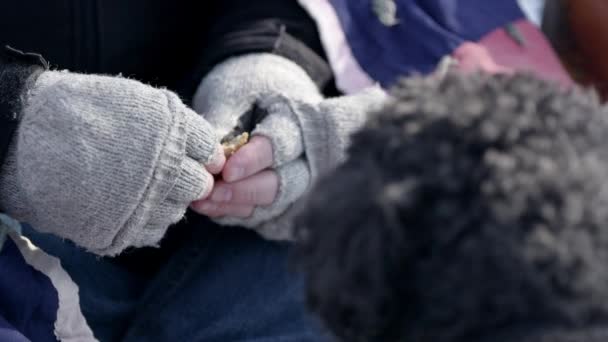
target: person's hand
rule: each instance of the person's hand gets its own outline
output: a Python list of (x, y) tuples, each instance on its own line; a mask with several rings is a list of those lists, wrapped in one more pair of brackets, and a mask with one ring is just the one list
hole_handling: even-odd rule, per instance
[(500, 73), (508, 74), (513, 72), (513, 69), (504, 66), (497, 63), (490, 53), (487, 48), (477, 43), (467, 42), (463, 44), (453, 52), (453, 57), (457, 62), (456, 69), (462, 72), (467, 73), (480, 71), (493, 74)]
[[(243, 132), (251, 132), (265, 116), (277, 117), (260, 106), (263, 101), (278, 96), (284, 96), (306, 102), (315, 103), (321, 101), (322, 97), (316, 85), (302, 68), (293, 62), (274, 54), (251, 54), (231, 58), (217, 66), (204, 78), (193, 99), (193, 108), (204, 116), (216, 129), (220, 137), (228, 139)], [(253, 227), (285, 211), (287, 202), (279, 201), (280, 197), (287, 197), (290, 203), (303, 193), (309, 181), (305, 163), (301, 160), (292, 160), (278, 168), (270, 139), (253, 136), (251, 141), (230, 158), (223, 173), (223, 179), (217, 186), (210, 200), (193, 203), (192, 208), (199, 212), (215, 218), (225, 224), (236, 224)], [(286, 172), (296, 177), (281, 177)], [(290, 129), (297, 132), (298, 127), (293, 125)], [(278, 202), (282, 205), (269, 205)], [(296, 133), (292, 138), (300, 136)], [(293, 151), (301, 155), (301, 151)]]
[(295, 63), (283, 57), (267, 53), (258, 53), (230, 58), (216, 66), (202, 81), (193, 98), (193, 109), (199, 113), (215, 127), (218, 135), (223, 139), (237, 135), (243, 132), (251, 132), (264, 116), (269, 113), (265, 110), (260, 110), (259, 104), (269, 98), (280, 96), (295, 100), (311, 103), (320, 102), (323, 98), (317, 86), (308, 75), (305, 70)]
[(277, 197), (279, 185), (279, 176), (275, 170), (270, 169), (273, 164), (273, 150), (271, 140), (263, 136), (254, 136), (250, 141), (229, 158), (222, 173), (223, 180), (217, 182), (211, 195), (205, 199), (192, 203), (192, 209), (199, 213), (213, 218), (230, 217), (245, 219), (250, 217), (257, 206), (267, 206), (272, 204)]
[(343, 158), (350, 134), (363, 124), (368, 113), (374, 109), (386, 99), (384, 92), (378, 88), (372, 88), (357, 95), (321, 101), (311, 102), (291, 99), (285, 96), (270, 96), (258, 102), (258, 106), (267, 114), (254, 129), (252, 141), (240, 149), (234, 156), (229, 159), (223, 172), (224, 181), (218, 184), (209, 199), (193, 203), (192, 207), (195, 211), (212, 217), (222, 224), (243, 226), (252, 228), (267, 238), (278, 239), (288, 239), (292, 237), (290, 222), (294, 212), (293, 207), (295, 202), (302, 197), (312, 182), (321, 174), (335, 167)]
[(229, 158), (222, 173), (222, 180), (218, 181), (211, 195), (206, 199), (194, 202), (191, 207), (194, 211), (210, 217), (225, 225), (235, 225), (253, 228), (265, 237), (273, 239), (289, 239), (291, 235), (288, 219), (278, 220), (305, 192), (310, 183), (310, 173), (302, 156), (293, 160), (277, 163), (274, 158), (274, 147), (270, 138), (260, 135), (254, 135), (249, 143), (245, 145)]
[(169, 225), (179, 221), (192, 201), (208, 196), (214, 185), (213, 173), (219, 173), (223, 168), (225, 159), (216, 131), (206, 120), (184, 105), (176, 95), (166, 90), (157, 89), (129, 79), (51, 71), (44, 71), (28, 91), (22, 106), (22, 120), (12, 143), (7, 162), (0, 177), (0, 204), (3, 210), (16, 218), (31, 224), (37, 229), (64, 237), (93, 252), (104, 255), (114, 255), (131, 246), (156, 245), (164, 235)]

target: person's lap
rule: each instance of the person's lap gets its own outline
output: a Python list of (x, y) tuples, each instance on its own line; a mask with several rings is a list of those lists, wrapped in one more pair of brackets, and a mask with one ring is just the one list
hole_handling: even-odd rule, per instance
[(63, 267), (70, 275), (79, 288), (80, 302), (82, 311), (97, 338), (101, 341), (119, 341), (130, 324), (140, 297), (150, 279), (132, 272), (106, 259), (90, 254), (68, 242), (53, 236), (39, 233), (28, 226), (24, 226), (23, 233), (36, 245), (48, 253), (59, 258)]
[(301, 280), (288, 270), (288, 246), (263, 240), (253, 233), (245, 230), (219, 227), (205, 220), (196, 218), (172, 229), (172, 235), (159, 251), (131, 252), (116, 260), (100, 259), (56, 238), (36, 233), (29, 229), (27, 233), (33, 241), (48, 252), (59, 257), (80, 288), (83, 311), (98, 338), (103, 341), (177, 341), (256, 341), (260, 342), (299, 341), (324, 341), (315, 320), (307, 313), (302, 299)]

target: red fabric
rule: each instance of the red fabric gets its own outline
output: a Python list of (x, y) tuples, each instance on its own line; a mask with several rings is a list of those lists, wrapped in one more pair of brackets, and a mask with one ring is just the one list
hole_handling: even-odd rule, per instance
[(570, 86), (574, 83), (551, 46), (539, 29), (527, 20), (520, 20), (513, 24), (523, 39), (523, 46), (510, 36), (504, 28), (497, 29), (482, 38), (478, 43), (466, 42), (453, 52), (453, 56), (459, 63), (459, 69), (468, 72), (479, 69), (494, 73), (499, 72), (526, 71), (533, 73), (543, 79), (556, 81), (565, 86)]

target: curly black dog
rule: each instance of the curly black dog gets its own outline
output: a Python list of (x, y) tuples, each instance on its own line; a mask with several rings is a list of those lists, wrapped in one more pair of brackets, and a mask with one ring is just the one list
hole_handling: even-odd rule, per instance
[(578, 89), (566, 90), (528, 75), (449, 75), (442, 80), (418, 77), (405, 79), (393, 90), (394, 99), (371, 118), (367, 125), (353, 137), (348, 160), (334, 173), (324, 178), (310, 195), (307, 208), (297, 221), (300, 243), (297, 259), (306, 276), (309, 305), (341, 341), (468, 342), (481, 341), (504, 342), (608, 342), (608, 113), (594, 94)]

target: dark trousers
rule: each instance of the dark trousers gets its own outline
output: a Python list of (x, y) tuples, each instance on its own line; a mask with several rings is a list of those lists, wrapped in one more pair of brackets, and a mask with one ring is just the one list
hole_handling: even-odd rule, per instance
[(63, 265), (80, 287), (81, 304), (83, 311), (97, 338), (103, 341), (184, 341), (227, 342), (236, 341), (275, 342), (325, 341), (316, 322), (306, 311), (303, 301), (301, 279), (288, 269), (289, 246), (263, 240), (253, 233), (243, 229), (220, 227), (204, 219), (196, 218), (173, 228), (160, 249), (146, 249), (128, 252), (116, 259), (100, 258), (85, 252), (70, 243), (26, 228), (26, 235), (47, 252), (60, 258)]

